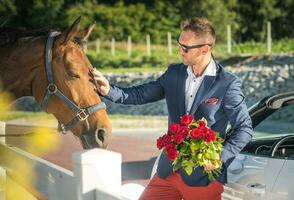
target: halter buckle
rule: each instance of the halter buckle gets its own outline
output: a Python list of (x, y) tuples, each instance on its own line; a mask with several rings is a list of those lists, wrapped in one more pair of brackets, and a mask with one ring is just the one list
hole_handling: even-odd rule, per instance
[(57, 91), (57, 87), (54, 83), (50, 83), (47, 87), (47, 89), (50, 95), (51, 94), (55, 94)]
[(77, 114), (77, 118), (78, 117), (80, 121), (82, 121), (88, 118), (89, 115), (87, 114), (85, 109), (80, 110)]

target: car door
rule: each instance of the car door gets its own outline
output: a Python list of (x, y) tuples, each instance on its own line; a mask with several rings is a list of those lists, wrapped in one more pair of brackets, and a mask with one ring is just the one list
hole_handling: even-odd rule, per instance
[(277, 178), (276, 182), (274, 184), (272, 192), (281, 196), (283, 196), (288, 197), (286, 198), (290, 200), (294, 199), (294, 183), (293, 185), (294, 177), (294, 159), (292, 158), (287, 158), (279, 175)]
[[(273, 186), (272, 191), (273, 193), (282, 195), (287, 197), (287, 199), (294, 199), (294, 186), (293, 182), (294, 178), (294, 141), (293, 137), (288, 140), (289, 141), (284, 141), (284, 142), (280, 144), (279, 148), (277, 148), (277, 152), (274, 156), (284, 160), (285, 161), (279, 174)], [(294, 104), (287, 105), (289, 106), (284, 107), (278, 111), (280, 121), (283, 123), (279, 124), (279, 129), (289, 134), (294, 135)]]
[[(285, 145), (285, 149), (279, 147), (272, 156), (273, 147), (277, 144), (277, 142), (286, 135), (294, 134), (294, 103), (288, 103), (273, 112), (269, 112), (267, 109), (263, 109), (264, 113), (271, 113), (265, 116), (261, 121), (254, 129), (254, 139), (246, 146), (229, 167), (228, 172), (228, 179), (230, 183), (229, 186), (243, 192), (243, 199), (294, 199), (294, 184), (290, 183), (294, 180), (294, 159), (293, 161), (294, 153), (294, 145), (291, 140)], [(259, 118), (263, 115), (260, 113)]]

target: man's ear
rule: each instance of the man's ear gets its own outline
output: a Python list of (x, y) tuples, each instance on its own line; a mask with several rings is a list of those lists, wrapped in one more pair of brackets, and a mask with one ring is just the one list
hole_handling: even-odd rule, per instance
[(208, 53), (210, 47), (208, 46), (210, 45), (206, 45), (202, 47), (202, 53), (203, 55)]
[(74, 38), (79, 32), (80, 24), (81, 16), (79, 16), (69, 28), (62, 32), (60, 37), (62, 42), (66, 43)]
[(95, 26), (96, 22), (94, 21), (93, 23), (84, 29), (85, 30), (79, 31), (79, 33), (75, 36), (78, 38), (83, 41), (87, 41), (91, 33)]

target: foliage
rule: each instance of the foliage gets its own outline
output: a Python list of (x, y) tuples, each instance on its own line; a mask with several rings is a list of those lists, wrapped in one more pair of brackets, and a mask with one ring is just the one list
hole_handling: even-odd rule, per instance
[(226, 40), (226, 25), (231, 24), (234, 41), (238, 42), (251, 41), (260, 41), (265, 39), (267, 21), (272, 21), (272, 35), (274, 39), (290, 38), (294, 36), (294, 27), (292, 23), (294, 19), (293, 8), (294, 10), (294, 4), (292, 0), (279, 1), (277, 0), (258, 0), (254, 1), (236, 0), (211, 0), (203, 1), (197, 0), (193, 1), (189, 0), (176, 1), (156, 0), (147, 1), (139, 0), (98, 0), (25, 0), (2, 0), (0, 4), (0, 25), (12, 26), (27, 29), (64, 29), (76, 19), (80, 15), (83, 17), (82, 26), (88, 25), (95, 20), (97, 24), (90, 39), (98, 38), (110, 40), (112, 36), (117, 40), (126, 40), (127, 36), (131, 36), (133, 41), (138, 42), (145, 42), (146, 34), (150, 34), (152, 42), (164, 44), (166, 43), (167, 32), (171, 32), (173, 36), (177, 37), (180, 31), (179, 29), (180, 21), (188, 17), (199, 16), (205, 16), (212, 22), (216, 29), (217, 35), (217, 41), (222, 42)]
[(177, 5), (181, 8), (181, 18), (183, 19), (192, 17), (197, 16), (199, 17), (204, 16), (208, 18), (212, 23), (215, 28), (217, 35), (217, 40), (222, 42), (226, 40), (226, 29), (227, 29), (226, 25), (231, 25), (233, 33), (238, 28), (238, 24), (236, 22), (236, 17), (237, 13), (234, 10), (237, 5), (237, 0), (231, 0), (227, 1), (223, 0), (212, 0), (200, 1), (202, 0), (194, 1), (187, 0), (177, 1)]
[[(256, 41), (265, 40), (266, 36), (267, 26), (267, 22), (271, 20), (274, 24), (274, 20), (283, 17), (281, 8), (277, 6), (278, 0), (260, 0), (252, 1), (240, 0), (240, 4), (238, 8), (239, 17), (238, 22), (243, 25), (237, 31), (237, 36), (236, 41), (245, 41), (252, 40)], [(279, 38), (280, 36), (274, 34), (275, 38)], [(291, 29), (289, 26), (287, 30)], [(276, 31), (273, 29), (271, 30), (274, 32)], [(286, 36), (288, 35), (284, 35), (284, 37)]]
[(9, 0), (1, 0), (0, 9), (0, 14), (1, 12), (0, 19), (0, 28), (1, 26), (1, 25), (5, 25), (9, 19), (10, 18), (13, 16), (14, 16), (18, 13), (16, 11), (16, 7), (13, 1)]

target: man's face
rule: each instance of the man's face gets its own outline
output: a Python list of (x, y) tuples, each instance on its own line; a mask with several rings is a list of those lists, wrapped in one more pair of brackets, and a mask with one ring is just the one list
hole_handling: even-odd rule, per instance
[(205, 38), (201, 38), (196, 36), (192, 31), (188, 30), (189, 31), (182, 31), (182, 32), (178, 40), (179, 46), (179, 52), (183, 59), (183, 63), (186, 65), (197, 65), (201, 60), (207, 51), (208, 50), (208, 46), (202, 44), (207, 44), (207, 42)]

